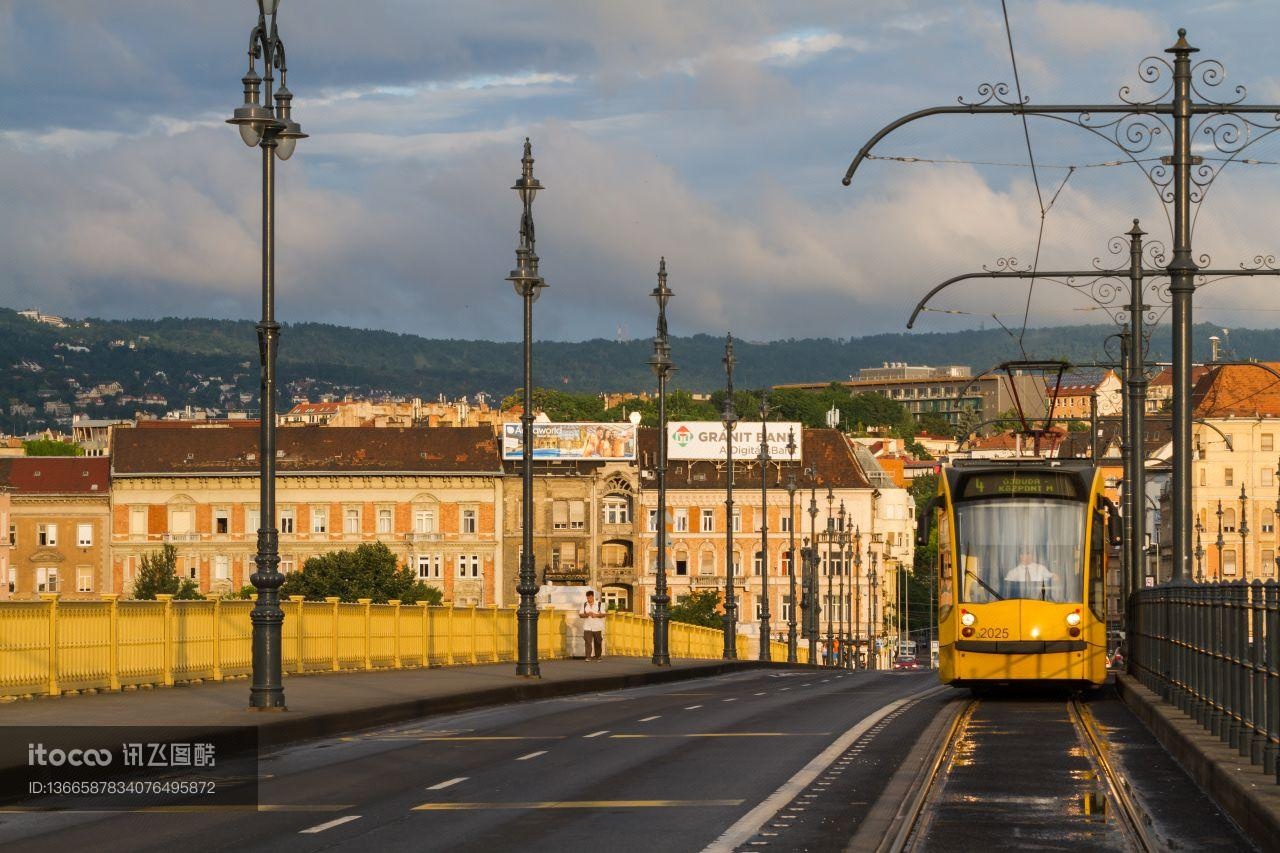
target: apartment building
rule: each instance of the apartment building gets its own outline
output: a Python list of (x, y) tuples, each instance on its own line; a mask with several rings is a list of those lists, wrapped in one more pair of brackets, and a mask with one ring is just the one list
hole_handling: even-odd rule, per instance
[[(309, 557), (381, 541), (429, 585), (442, 589), (446, 602), (464, 605), (504, 604), (504, 565), (497, 535), (502, 524), (501, 473), (496, 441), (491, 428), (300, 427), (278, 431), (277, 524), (280, 531), (281, 571), (298, 571)], [(116, 430), (111, 465), (111, 592), (130, 590), (142, 555), (171, 542), (177, 549), (180, 574), (197, 581), (202, 592), (218, 593), (242, 588), (253, 572), (259, 521), (258, 422), (228, 421), (207, 424), (152, 421)]]

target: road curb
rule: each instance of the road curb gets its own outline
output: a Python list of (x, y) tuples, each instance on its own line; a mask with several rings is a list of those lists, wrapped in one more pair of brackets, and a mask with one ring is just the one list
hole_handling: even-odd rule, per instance
[(1131, 676), (1118, 674), (1116, 680), (1117, 690), (1125, 704), (1154, 735), (1160, 743), (1226, 814), (1230, 816), (1260, 849), (1272, 849), (1280, 835), (1280, 785), (1259, 767), (1244, 761), (1238, 753), (1210, 734), (1186, 714), (1164, 701)]

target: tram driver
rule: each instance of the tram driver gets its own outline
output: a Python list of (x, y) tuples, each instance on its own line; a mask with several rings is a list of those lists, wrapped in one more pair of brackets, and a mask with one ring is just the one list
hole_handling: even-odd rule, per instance
[(1024, 548), (1019, 551), (1019, 563), (1007, 572), (1004, 579), (1007, 586), (1014, 590), (1027, 590), (1029, 584), (1031, 589), (1044, 589), (1055, 587), (1058, 583), (1058, 576), (1037, 559), (1031, 549)]

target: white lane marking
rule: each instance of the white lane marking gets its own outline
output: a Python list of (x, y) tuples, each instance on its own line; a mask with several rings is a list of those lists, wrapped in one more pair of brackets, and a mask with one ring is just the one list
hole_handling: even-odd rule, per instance
[(704, 849), (703, 853), (729, 853), (747, 843), (776, 815), (788, 805), (859, 738), (888, 715), (909, 703), (949, 689), (947, 686), (938, 686), (903, 698), (882, 707), (861, 720), (839, 737), (771, 795), (741, 818)]
[(662, 715), (655, 715), (644, 718), (640, 718), (639, 722), (647, 722), (659, 719)]
[(316, 834), (346, 823), (359, 819), (361, 815), (347, 815), (306, 829), (300, 830), (299, 834)]
[(754, 694), (756, 696), (762, 696), (767, 695), (766, 692), (759, 692)]
[(703, 707), (702, 705), (696, 705), (692, 706), (689, 706), (683, 709), (686, 710), (694, 710)]
[(779, 689), (781, 690), (779, 691), (784, 691), (792, 689), (789, 687), (783, 687)]
[(601, 730), (582, 736), (585, 738), (593, 738), (601, 736), (608, 733), (609, 730)]
[(524, 761), (532, 759), (542, 755), (546, 754), (547, 750), (539, 750), (514, 759), (517, 761)]
[(722, 700), (724, 702), (729, 702), (736, 701), (736, 698), (727, 698)]
[(426, 790), (441, 790), (467, 780), (470, 777), (455, 777), (428, 787)]
[(813, 686), (811, 685), (813, 684), (811, 681), (810, 683), (806, 683), (801, 685), (803, 687)]

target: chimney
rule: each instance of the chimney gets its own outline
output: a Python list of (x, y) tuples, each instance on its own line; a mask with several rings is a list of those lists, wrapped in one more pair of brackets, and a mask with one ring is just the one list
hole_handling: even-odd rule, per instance
[(1211, 352), (1211, 361), (1216, 363), (1219, 359), (1220, 347), (1220, 339), (1217, 335), (1210, 336)]

